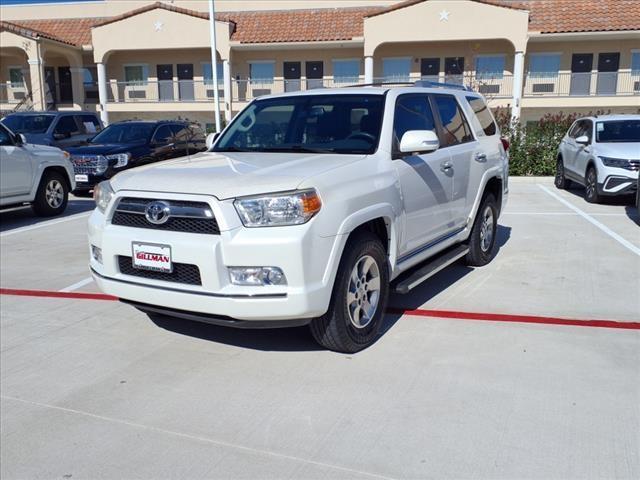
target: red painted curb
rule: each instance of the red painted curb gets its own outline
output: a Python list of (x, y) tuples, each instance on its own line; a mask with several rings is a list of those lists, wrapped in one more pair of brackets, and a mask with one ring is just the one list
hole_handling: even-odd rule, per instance
[[(412, 309), (404, 309), (391, 307), (387, 309), (387, 313), (393, 314), (452, 319), (520, 323), (543, 324), (588, 327), (623, 329), (640, 330), (640, 322), (627, 322), (595, 319), (589, 320), (570, 319), (553, 317), (500, 314), (436, 310)], [(116, 301), (119, 299), (106, 294), (77, 292), (63, 292), (39, 290), (15, 289), (0, 288), (0, 295), (7, 295), (48, 298), (63, 298), (89, 300)]]
[(628, 322), (596, 319), (588, 320), (571, 319), (563, 318), (538, 316), (518, 315), (484, 313), (466, 312), (434, 310), (387, 308), (388, 313), (440, 318), (467, 320), (492, 321), (501, 322), (526, 323), (575, 326), (586, 327), (610, 328), (640, 330), (640, 322)]
[(97, 293), (69, 292), (48, 291), (40, 290), (10, 289), (0, 288), (0, 295), (8, 295), (34, 297), (59, 298), (81, 299), (94, 300), (117, 301), (119, 298), (108, 295)]

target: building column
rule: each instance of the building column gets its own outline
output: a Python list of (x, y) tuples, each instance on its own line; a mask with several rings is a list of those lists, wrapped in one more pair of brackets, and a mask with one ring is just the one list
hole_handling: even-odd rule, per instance
[(374, 81), (374, 61), (373, 56), (366, 56), (364, 66), (364, 84), (372, 84)]
[(512, 122), (517, 122), (520, 117), (522, 96), (524, 84), (524, 52), (519, 51), (515, 53), (514, 61), (513, 84), (513, 100), (511, 118)]
[(85, 101), (84, 80), (84, 67), (70, 67), (72, 85), (73, 99), (73, 103), (83, 109)]
[(225, 114), (225, 119), (227, 124), (231, 121), (232, 113), (232, 101), (231, 76), (229, 60), (225, 59), (223, 62), (223, 74), (224, 92)]
[(107, 92), (107, 88), (106, 69), (104, 63), (101, 62), (96, 64), (97, 68), (98, 84), (99, 95), (100, 111), (100, 116), (102, 121), (105, 126), (107, 126), (109, 122), (107, 107), (108, 97)]
[(37, 111), (44, 111), (46, 108), (45, 94), (44, 79), (44, 67), (42, 59), (38, 57), (38, 59), (28, 59), (30, 78), (30, 83), (29, 88), (32, 96), (33, 108)]

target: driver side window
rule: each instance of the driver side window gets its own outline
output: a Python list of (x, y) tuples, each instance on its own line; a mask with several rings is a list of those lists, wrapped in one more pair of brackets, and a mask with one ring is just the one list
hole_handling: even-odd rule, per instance
[(73, 116), (69, 115), (70, 116), (64, 116), (59, 119), (54, 131), (54, 134), (69, 136), (79, 133), (79, 129)]
[(156, 131), (154, 135), (154, 143), (161, 144), (167, 144), (171, 142), (173, 135), (173, 133), (169, 125), (161, 125)]
[(408, 131), (413, 130), (429, 130), (436, 131), (435, 122), (428, 98), (427, 94), (406, 94), (399, 97), (396, 102), (393, 132), (393, 150), (397, 152), (403, 135)]

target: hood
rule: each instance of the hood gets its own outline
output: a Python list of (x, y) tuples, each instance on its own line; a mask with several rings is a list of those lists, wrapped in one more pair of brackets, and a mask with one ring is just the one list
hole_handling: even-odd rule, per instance
[(62, 153), (60, 149), (56, 147), (39, 144), (27, 143), (24, 147), (29, 150), (30, 153), (35, 155), (40, 154), (58, 154)]
[(86, 145), (64, 148), (72, 155), (101, 155), (121, 153), (130, 151), (134, 148), (138, 147), (140, 145), (120, 144), (84, 144)]
[(626, 143), (596, 143), (596, 155), (631, 160), (640, 160), (640, 142), (630, 142)]
[(236, 197), (293, 190), (297, 188), (304, 180), (328, 171), (365, 158), (365, 155), (348, 155), (301, 153), (227, 153), (206, 152), (195, 155), (136, 168), (119, 173), (111, 180), (114, 191), (127, 190), (212, 195), (222, 200)]

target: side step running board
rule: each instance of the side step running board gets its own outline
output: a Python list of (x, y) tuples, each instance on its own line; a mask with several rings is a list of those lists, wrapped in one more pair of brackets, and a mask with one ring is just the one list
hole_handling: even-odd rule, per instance
[(405, 294), (429, 278), (467, 254), (469, 250), (468, 245), (460, 245), (434, 258), (431, 262), (420, 267), (408, 277), (395, 285), (395, 292), (401, 294)]

